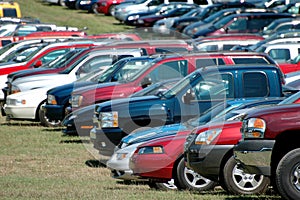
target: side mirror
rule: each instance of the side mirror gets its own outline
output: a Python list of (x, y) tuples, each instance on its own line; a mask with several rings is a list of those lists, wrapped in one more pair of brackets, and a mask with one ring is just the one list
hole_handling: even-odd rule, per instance
[(38, 67), (42, 66), (42, 62), (43, 61), (39, 60), (35, 62), (34, 67), (34, 68), (38, 68)]
[(145, 88), (153, 83), (152, 82), (152, 81), (150, 77), (146, 77), (142, 80), (141, 85), (142, 86), (140, 87)]

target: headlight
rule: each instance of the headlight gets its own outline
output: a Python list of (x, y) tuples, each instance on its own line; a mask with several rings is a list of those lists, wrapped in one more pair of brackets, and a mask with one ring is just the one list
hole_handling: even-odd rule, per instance
[(244, 139), (245, 138), (264, 138), (264, 134), (266, 129), (266, 123), (263, 119), (257, 118), (250, 118), (250, 119), (243, 121), (242, 131)]
[(222, 131), (222, 129), (211, 129), (213, 130), (209, 130), (199, 133), (195, 140), (195, 144), (202, 145), (209, 145)]
[(21, 91), (17, 86), (13, 85), (12, 84), (11, 90), (11, 94), (15, 94), (16, 93), (21, 92)]
[(79, 95), (73, 95), (71, 99), (71, 100), (72, 107), (76, 108), (74, 107), (80, 107), (81, 103), (82, 105), (83, 96)]
[(145, 146), (147, 147), (142, 147), (138, 150), (138, 154), (160, 154), (164, 153), (164, 150), (162, 146)]
[(135, 16), (132, 15), (128, 17), (128, 21), (130, 21), (135, 20), (139, 18), (139, 15), (133, 15)]
[(48, 94), (47, 97), (47, 103), (53, 105), (57, 105), (57, 102), (55, 96), (53, 95)]
[(99, 113), (99, 118), (100, 126), (103, 128), (114, 127), (118, 127), (118, 112), (103, 112)]
[(82, 5), (86, 5), (91, 3), (91, 1), (80, 1), (81, 6)]
[(6, 104), (9, 105), (17, 106), (21, 105), (25, 105), (26, 104), (26, 100), (22, 99), (23, 100), (17, 99), (7, 99)]
[(123, 152), (125, 153), (117, 153), (116, 156), (117, 161), (118, 160), (122, 160), (126, 158), (128, 154), (129, 153)]

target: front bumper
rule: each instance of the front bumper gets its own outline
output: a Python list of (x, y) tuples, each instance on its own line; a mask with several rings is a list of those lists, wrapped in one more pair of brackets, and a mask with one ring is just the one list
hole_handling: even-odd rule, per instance
[(235, 158), (239, 164), (240, 164), (244, 171), (254, 174), (259, 174), (267, 176), (271, 176), (271, 160), (272, 150), (275, 143), (275, 140), (246, 140), (239, 142), (234, 148), (234, 154)]
[(36, 119), (36, 107), (20, 106), (14, 106), (5, 104), (3, 108), (5, 113), (8, 118), (15, 119)]
[(64, 105), (50, 105), (46, 104), (44, 107), (46, 117), (50, 120), (63, 120), (63, 119), (65, 115), (65, 110)]
[(86, 136), (90, 136), (90, 132), (94, 125), (91, 119), (86, 118), (82, 117), (83, 118), (77, 118), (73, 119), (73, 118), (66, 117), (62, 122), (62, 124), (65, 128), (61, 131), (66, 135), (73, 135)]
[(100, 155), (110, 156), (113, 155), (115, 147), (118, 145), (125, 134), (120, 128), (111, 128), (99, 129), (94, 127), (94, 128), (90, 130), (90, 138), (94, 145), (94, 148), (98, 150)]
[(191, 145), (186, 151), (185, 149), (184, 155), (186, 162), (187, 166), (196, 172), (209, 179), (214, 181), (218, 181), (219, 179), (221, 163), (224, 157), (229, 151), (233, 149), (234, 145)]

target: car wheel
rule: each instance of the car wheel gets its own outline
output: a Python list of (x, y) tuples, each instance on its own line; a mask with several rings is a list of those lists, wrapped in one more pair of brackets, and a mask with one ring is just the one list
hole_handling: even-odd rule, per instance
[(300, 148), (293, 150), (286, 154), (280, 161), (277, 167), (276, 172), (275, 181), (276, 179), (276, 185), (279, 192), (285, 199), (300, 199)]
[(58, 4), (61, 6), (65, 6), (65, 0), (59, 0)]
[(38, 114), (39, 120), (42, 126), (49, 127), (57, 127), (61, 125), (61, 121), (60, 120), (56, 121), (48, 121), (50, 120), (46, 117), (45, 112), (42, 107), (43, 107), (44, 104), (41, 104), (39, 107)]
[(115, 12), (115, 9), (116, 5), (111, 5), (109, 8), (108, 12), (109, 14), (108, 15), (114, 16)]
[(177, 188), (175, 184), (174, 183), (174, 179), (172, 179), (169, 181), (164, 183), (152, 181), (149, 181), (148, 184), (150, 188), (158, 190), (165, 190), (163, 191), (172, 190), (176, 190)]
[(236, 194), (261, 194), (265, 192), (269, 186), (270, 180), (269, 178), (262, 175), (253, 174), (245, 173), (243, 170), (239, 169), (237, 164), (234, 158), (230, 157), (226, 163), (223, 169), (223, 178), (225, 187), (229, 193)]
[(190, 169), (187, 168), (185, 164), (184, 157), (183, 159), (182, 157), (177, 166), (177, 168), (175, 180), (175, 185), (176, 185), (178, 189), (185, 190), (193, 190), (202, 191), (211, 189), (215, 187), (215, 182), (205, 178), (199, 174)]
[(98, 6), (97, 3), (94, 3), (92, 6), (91, 10), (88, 12), (93, 13), (98, 15), (99, 14), (98, 10)]

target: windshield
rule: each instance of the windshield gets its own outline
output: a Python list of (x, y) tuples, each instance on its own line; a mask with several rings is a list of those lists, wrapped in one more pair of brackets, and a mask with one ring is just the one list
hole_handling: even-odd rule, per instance
[(18, 49), (12, 52), (3, 58), (0, 62), (7, 62), (11, 61), (20, 62), (24, 62), (29, 60), (34, 56), (35, 56), (38, 51), (44, 47), (45, 46), (32, 46), (30, 47), (26, 46)]
[(167, 91), (162, 94), (164, 97), (169, 98), (178, 94), (181, 90), (189, 85), (196, 79), (200, 77), (200, 74), (196, 72), (193, 73), (176, 84), (171, 88)]
[(76, 57), (73, 55), (77, 55), (82, 49), (77, 49), (75, 50), (70, 51), (65, 54), (59, 56), (55, 59), (44, 65), (43, 66), (44, 68), (48, 68), (55, 69), (61, 68), (68, 65), (68, 64), (72, 62), (72, 58)]
[(10, 43), (4, 46), (0, 49), (0, 55), (1, 55), (7, 51), (11, 48), (18, 44), (19, 43)]
[[(116, 63), (113, 67), (109, 69), (99, 78), (99, 82), (113, 81), (116, 82), (126, 82), (135, 80), (138, 77), (146, 70), (153, 65), (148, 64), (154, 59), (150, 59), (147, 57), (148, 58), (134, 59), (130, 59), (125, 61), (121, 60)], [(107, 80), (107, 79), (111, 77), (111, 80)]]
[(230, 21), (235, 18), (231, 17), (233, 16), (231, 15), (228, 16), (221, 19), (215, 23), (214, 22), (214, 27), (217, 29), (219, 29), (223, 27), (225, 26), (223, 25), (225, 25)]
[[(63, 74), (68, 74), (81, 62), (89, 56), (89, 54), (86, 54), (82, 56), (78, 59), (71, 65), (67, 68), (63, 70), (60, 72), (58, 73)], [(77, 59), (74, 57), (78, 57), (78, 55), (79, 53), (80, 55), (80, 51), (78, 54), (75, 55), (74, 55), (73, 59), (70, 60)]]

